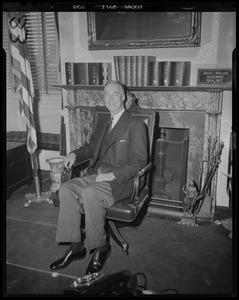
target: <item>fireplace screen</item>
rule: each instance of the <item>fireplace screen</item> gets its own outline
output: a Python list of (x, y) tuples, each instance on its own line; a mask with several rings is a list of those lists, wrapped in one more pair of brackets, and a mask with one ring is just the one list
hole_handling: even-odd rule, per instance
[(188, 158), (189, 136), (189, 129), (181, 128), (162, 128), (157, 128), (156, 136), (157, 135), (155, 146), (154, 163), (156, 167), (153, 174), (152, 187), (152, 196), (150, 205), (167, 209), (177, 210), (181, 211), (182, 209), (181, 201), (184, 194), (182, 190), (187, 181), (187, 162)]

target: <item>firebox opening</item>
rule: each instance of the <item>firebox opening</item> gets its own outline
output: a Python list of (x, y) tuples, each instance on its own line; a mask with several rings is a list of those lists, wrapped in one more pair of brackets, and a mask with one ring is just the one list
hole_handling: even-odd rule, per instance
[(190, 129), (186, 128), (180, 128), (158, 127), (156, 130), (156, 140), (155, 147), (154, 162), (157, 167), (153, 175), (152, 190), (152, 196), (150, 205), (171, 210), (183, 211), (182, 206), (183, 189), (186, 184), (187, 178), (187, 166), (189, 142)]

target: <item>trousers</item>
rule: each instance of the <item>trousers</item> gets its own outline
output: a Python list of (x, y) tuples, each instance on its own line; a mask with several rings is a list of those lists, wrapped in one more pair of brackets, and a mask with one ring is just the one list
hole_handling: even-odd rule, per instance
[(80, 226), (82, 217), (80, 208), (83, 207), (85, 214), (85, 221), (86, 247), (88, 251), (98, 247), (104, 246), (106, 242), (105, 221), (106, 209), (114, 204), (110, 185), (107, 181), (99, 182), (94, 182), (97, 175), (93, 174), (78, 178), (74, 178), (64, 183), (62, 183), (59, 189), (59, 198), (60, 202), (56, 238), (56, 242), (81, 242), (81, 231)]

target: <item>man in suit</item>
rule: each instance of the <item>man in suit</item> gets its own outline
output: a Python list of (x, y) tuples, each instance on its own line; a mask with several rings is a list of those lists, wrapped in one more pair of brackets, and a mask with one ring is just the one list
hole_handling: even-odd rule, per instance
[[(142, 120), (133, 116), (124, 108), (125, 96), (124, 86), (120, 82), (114, 81), (108, 81), (104, 88), (104, 100), (106, 108), (110, 111), (111, 118), (107, 121), (103, 119), (98, 120), (93, 133), (88, 143), (76, 150), (69, 153), (64, 162), (66, 167), (71, 168), (78, 158), (83, 159), (93, 157), (93, 163), (87, 175), (79, 178), (74, 178), (62, 184), (59, 190), (59, 198), (60, 202), (58, 222), (56, 237), (56, 242), (70, 242), (70, 248), (64, 256), (51, 264), (50, 269), (55, 270), (63, 268), (69, 265), (72, 261), (83, 259), (86, 255), (87, 251), (94, 251), (91, 259), (85, 274), (91, 274), (95, 272), (99, 272), (103, 267), (111, 251), (111, 245), (106, 241), (105, 222), (106, 209), (114, 204), (114, 203), (130, 196), (132, 192), (134, 175), (148, 163), (148, 147), (146, 126)], [(85, 217), (86, 248), (81, 240), (81, 234), (80, 230), (81, 218), (80, 206), (84, 208)], [(112, 125), (108, 124), (111, 119)]]

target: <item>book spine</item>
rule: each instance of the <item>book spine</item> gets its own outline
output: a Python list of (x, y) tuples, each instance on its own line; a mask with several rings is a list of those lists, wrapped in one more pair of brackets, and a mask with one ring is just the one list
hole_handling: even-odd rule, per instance
[(66, 62), (65, 65), (66, 82), (67, 85), (74, 85), (74, 63), (72, 62)]
[(183, 85), (185, 86), (189, 86), (190, 84), (191, 68), (191, 62), (189, 61), (185, 61), (185, 68), (183, 81)]
[(102, 63), (88, 63), (89, 69), (89, 85), (101, 85), (103, 84), (102, 67)]
[(77, 85), (89, 85), (89, 76), (88, 67), (88, 63), (84, 62), (80, 63), (74, 63), (74, 84)]
[(137, 57), (135, 56), (131, 56), (131, 86), (137, 86)]
[(184, 75), (185, 71), (185, 62), (183, 61), (174, 61), (176, 62), (172, 62), (172, 78), (171, 85), (174, 86), (183, 86)]
[(162, 64), (162, 81), (161, 79), (162, 86), (170, 86), (171, 84), (172, 68), (172, 63), (169, 61), (163, 61)]
[(138, 87), (142, 86), (143, 82), (143, 56), (137, 56), (136, 63), (136, 68), (137, 66), (136, 71), (137, 69), (136, 78), (136, 83)]
[(150, 83), (149, 81), (150, 86), (161, 86), (161, 62), (155, 61), (154, 62), (150, 62), (150, 68), (149, 73)]
[(142, 65), (142, 86), (149, 86), (150, 84), (150, 62), (156, 61), (156, 57), (150, 56), (143, 56)]
[(119, 75), (119, 57), (118, 56), (114, 56), (114, 62), (115, 72), (116, 80), (119, 81), (120, 80)]
[(125, 60), (125, 56), (119, 56), (119, 80), (122, 84), (126, 84), (126, 75)]
[(98, 63), (98, 79), (99, 77), (98, 81), (98, 85), (103, 85), (103, 63)]
[(125, 78), (125, 82), (126, 86), (131, 86), (131, 58), (130, 56), (126, 56), (125, 59), (125, 74), (126, 74)]

